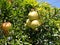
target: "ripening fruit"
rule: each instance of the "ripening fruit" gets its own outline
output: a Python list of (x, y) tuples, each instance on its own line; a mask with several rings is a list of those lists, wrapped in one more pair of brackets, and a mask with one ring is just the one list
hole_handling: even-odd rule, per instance
[(31, 23), (31, 28), (34, 29), (39, 26), (40, 26), (40, 22), (37, 20), (33, 20)]
[(9, 30), (11, 27), (11, 23), (9, 22), (4, 22), (6, 23), (2, 23), (2, 28), (5, 35), (7, 35), (9, 31)]
[(10, 5), (12, 1), (13, 0), (7, 0)]
[(5, 30), (9, 30), (11, 27), (11, 23), (10, 22), (6, 22), (2, 24), (2, 29)]
[(26, 21), (26, 26), (30, 27), (31, 22), (28, 18)]
[(33, 10), (30, 12), (29, 11), (28, 18), (31, 20), (37, 20), (39, 17), (37, 12)]

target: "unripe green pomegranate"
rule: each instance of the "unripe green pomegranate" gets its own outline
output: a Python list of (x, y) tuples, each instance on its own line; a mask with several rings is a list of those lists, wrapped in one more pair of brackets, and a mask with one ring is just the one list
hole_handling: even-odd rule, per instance
[(40, 24), (39, 20), (33, 20), (31, 23), (31, 28), (34, 29), (39, 26), (40, 26), (41, 22)]
[(12, 2), (12, 0), (7, 0), (10, 5)]
[(26, 26), (30, 27), (31, 22), (28, 18), (26, 21)]
[(29, 12), (28, 17), (30, 20), (37, 20), (39, 17), (37, 12), (33, 10)]

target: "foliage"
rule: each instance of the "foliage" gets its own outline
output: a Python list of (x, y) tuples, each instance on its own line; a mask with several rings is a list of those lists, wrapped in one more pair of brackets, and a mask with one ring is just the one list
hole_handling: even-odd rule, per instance
[[(12, 28), (11, 28), (9, 33), (8, 36), (5, 36), (2, 29), (0, 28), (0, 45), (60, 45), (60, 39), (59, 41), (60, 37), (60, 9), (55, 7), (53, 7), (49, 4), (45, 2), (43, 2), (40, 4), (35, 0), (12, 0), (11, 4), (10, 2), (9, 4), (8, 0), (0, 0), (0, 27), (1, 25), (3, 22), (7, 22), (8, 21), (12, 23)], [(28, 20), (28, 13), (30, 12), (31, 8), (33, 8), (38, 12), (41, 22), (42, 20), (42, 25), (37, 28), (38, 29), (35, 29), (39, 31), (34, 31), (34, 30), (30, 28), (25, 26), (24, 23), (25, 25), (27, 18)]]

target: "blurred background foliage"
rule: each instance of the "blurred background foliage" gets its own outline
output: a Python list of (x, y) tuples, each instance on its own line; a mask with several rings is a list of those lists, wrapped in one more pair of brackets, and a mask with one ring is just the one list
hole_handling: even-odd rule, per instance
[[(7, 37), (3, 34), (3, 30), (0, 28), (0, 45), (60, 45), (60, 39), (59, 41), (60, 37), (60, 8), (52, 7), (49, 3), (45, 2), (40, 2), (42, 3), (35, 1), (37, 0), (0, 0), (0, 27), (1, 25), (2, 23), (6, 21), (7, 22), (8, 21), (12, 23), (12, 28), (11, 28), (8, 36)], [(34, 30), (30, 28), (25, 26), (24, 24), (26, 23), (26, 19), (28, 19), (28, 14), (33, 7), (38, 13), (40, 18), (40, 20), (41, 20), (43, 24), (40, 26), (39, 26), (37, 30), (39, 31), (34, 31)]]

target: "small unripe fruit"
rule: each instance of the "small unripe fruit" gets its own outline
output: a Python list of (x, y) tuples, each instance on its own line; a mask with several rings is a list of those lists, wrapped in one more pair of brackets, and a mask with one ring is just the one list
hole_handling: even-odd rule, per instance
[(31, 11), (30, 13), (29, 11), (28, 18), (31, 20), (37, 20), (39, 17), (37, 12), (35, 11)]
[(12, 2), (12, 0), (7, 0), (10, 5)]
[(39, 26), (40, 26), (40, 22), (37, 20), (33, 20), (31, 23), (31, 28), (34, 29)]
[(30, 27), (31, 22), (28, 18), (26, 21), (26, 26)]

